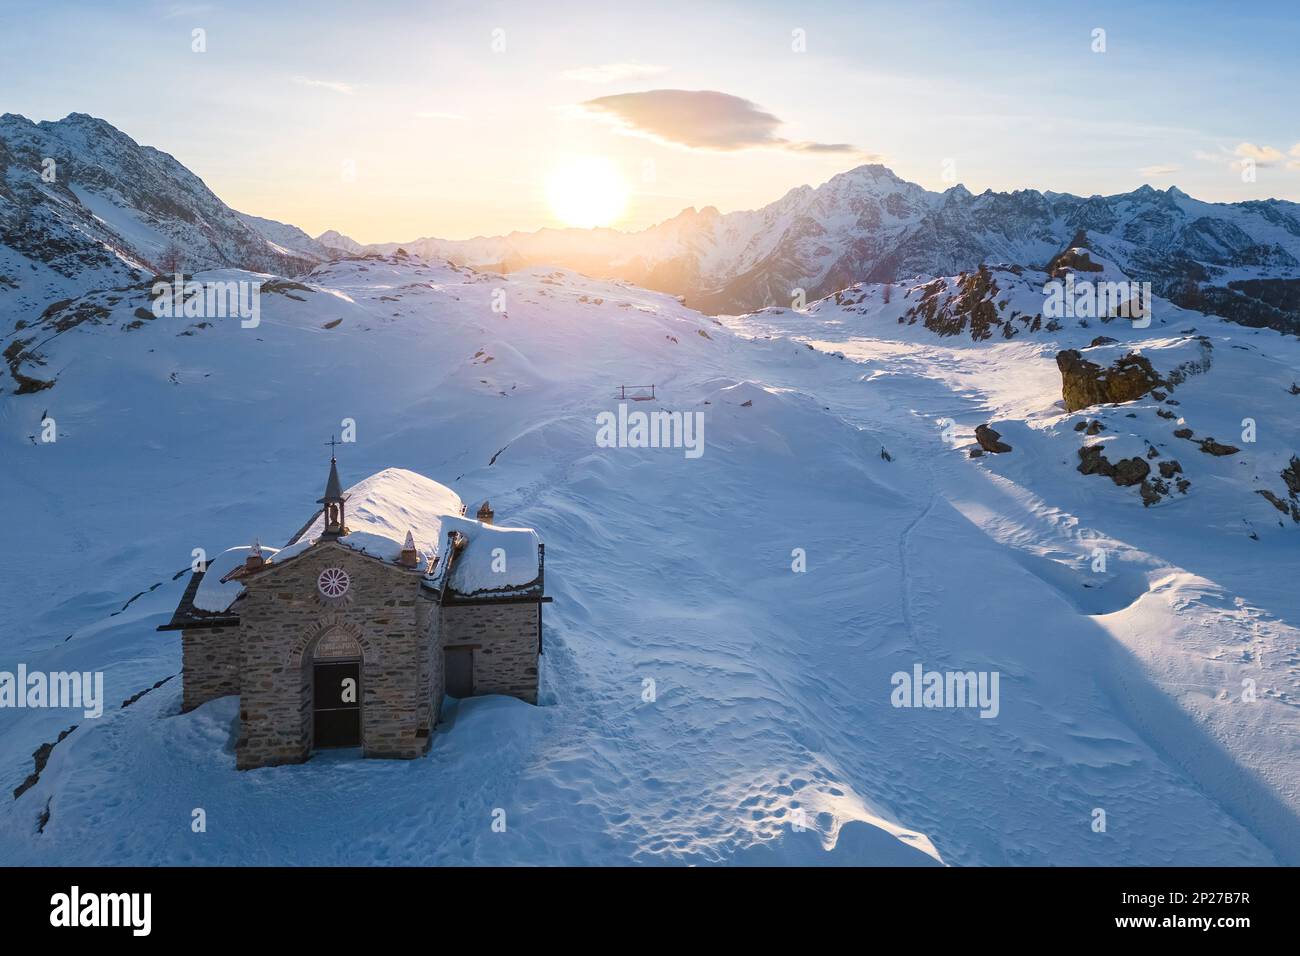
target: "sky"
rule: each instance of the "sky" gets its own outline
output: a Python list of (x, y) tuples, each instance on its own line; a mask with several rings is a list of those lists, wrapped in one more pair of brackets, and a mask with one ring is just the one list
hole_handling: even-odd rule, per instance
[[(882, 162), (904, 178), (938, 190), (960, 182), (973, 192), (1033, 188), (1089, 195), (1174, 186), (1207, 201), (1300, 197), (1300, 18), (1291, 2), (1080, 3), (914, 2), (548, 2), (251, 2), (191, 3), (0, 0), (0, 110), (44, 121), (80, 111), (104, 118), (136, 140), (172, 154), (235, 209), (298, 225), (313, 235), (332, 228), (363, 242), (465, 238), (600, 220), (623, 230), (648, 227), (692, 206), (750, 210), (865, 162)], [(1253, 181), (1243, 174), (1243, 157), (1255, 160)]]

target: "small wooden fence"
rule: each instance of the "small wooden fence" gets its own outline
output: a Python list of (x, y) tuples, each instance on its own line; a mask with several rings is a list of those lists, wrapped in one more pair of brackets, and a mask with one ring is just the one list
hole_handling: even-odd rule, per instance
[(655, 385), (636, 385), (630, 386), (621, 384), (618, 388), (618, 399), (623, 400), (638, 401), (655, 400)]

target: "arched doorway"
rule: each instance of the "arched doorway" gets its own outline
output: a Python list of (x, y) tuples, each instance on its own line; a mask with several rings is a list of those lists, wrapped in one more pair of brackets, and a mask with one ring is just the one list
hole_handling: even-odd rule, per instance
[(317, 749), (361, 746), (362, 742), (362, 650), (356, 640), (342, 630), (326, 631), (317, 642), (312, 660), (313, 746)]

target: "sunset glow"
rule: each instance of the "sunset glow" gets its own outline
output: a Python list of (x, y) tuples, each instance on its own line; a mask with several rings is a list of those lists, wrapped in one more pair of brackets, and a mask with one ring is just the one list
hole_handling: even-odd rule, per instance
[(628, 186), (615, 164), (607, 159), (596, 157), (576, 157), (566, 160), (553, 171), (546, 183), (547, 198), (553, 214), (566, 226), (585, 228), (608, 226), (616, 222), (625, 212), (628, 198)]

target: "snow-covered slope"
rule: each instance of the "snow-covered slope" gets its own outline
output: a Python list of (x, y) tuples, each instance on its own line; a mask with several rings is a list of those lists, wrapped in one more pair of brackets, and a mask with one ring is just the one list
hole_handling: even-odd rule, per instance
[(349, 237), (334, 230), (329, 230), (316, 237), (314, 242), (327, 249), (352, 255), (360, 255), (365, 253), (362, 245)]
[(199, 178), (166, 153), (138, 143), (103, 120), (75, 112), (59, 121), (34, 123), (17, 114), (0, 115), (0, 331), (8, 332), (17, 320), (32, 323), (47, 305), (91, 288), (119, 285), (159, 272), (234, 267), (294, 274), (330, 257), (330, 253), (294, 227), (234, 212), (212, 193)]
[(305, 264), (316, 264), (336, 257), (336, 250), (312, 238), (300, 228), (261, 217), (243, 213), (237, 213), (240, 219), (250, 228), (265, 239), (273, 252), (280, 254), (289, 260), (298, 260)]
[[(18, 786), (33, 770), (32, 753), (75, 723), (29, 789), (0, 806), (0, 856), (17, 863), (650, 863), (1247, 864), (1300, 861), (1297, 683), (1296, 527), (1252, 488), (1253, 477), (1282, 493), (1271, 456), (1296, 441), (1292, 396), (1280, 386), (1300, 363), (1294, 341), (1176, 312), (1148, 330), (1062, 328), (981, 342), (897, 320), (910, 301), (902, 286), (884, 309), (857, 311), (825, 301), (807, 313), (775, 311), (719, 323), (657, 293), (546, 268), (502, 276), (398, 256), (338, 261), (264, 289), (260, 323), (149, 318), (146, 287), (87, 295), (33, 327), (25, 369), (55, 383), (35, 394), (0, 393), (8, 547), (0, 551), (1, 668), (103, 670), (109, 703), (99, 720), (60, 710), (0, 710), (0, 776)], [(468, 501), (490, 497), (500, 523), (538, 529), (548, 555), (541, 707), (493, 697), (460, 702), (420, 761), (358, 761), (323, 754), (302, 765), (236, 773), (232, 748), (237, 702), (226, 698), (181, 715), (177, 638), (154, 631), (176, 605), (195, 548), (289, 539), (313, 513), (329, 456), (323, 442), (353, 418), (358, 442), (338, 450), (345, 484), (393, 466), (434, 478)], [(1063, 413), (1055, 352), (1104, 332), (1159, 359), (1166, 342), (1181, 357), (1191, 325), (1213, 341), (1214, 367), (1159, 399), (1088, 413)], [(1182, 461), (1192, 486), (1147, 508), (1133, 489), (1076, 469), (1083, 417), (1142, 434)], [(652, 383), (658, 399), (635, 407), (703, 414), (705, 451), (598, 447), (596, 415), (617, 409), (617, 386)], [(915, 667), (1000, 673), (999, 712), (894, 707), (892, 676)], [(1260, 419), (1260, 448), (1216, 458), (1167, 434), (1166, 408), (1222, 441), (1242, 405)], [(963, 433), (992, 419), (1014, 451), (970, 459)], [(193, 808), (207, 809), (207, 833), (190, 831)], [(44, 419), (57, 421), (57, 442), (40, 442)], [(1098, 546), (1110, 555), (1105, 572), (1090, 570)], [(1257, 702), (1243, 703), (1243, 679), (1255, 680)], [(493, 832), (495, 809), (506, 810), (507, 832)]]

